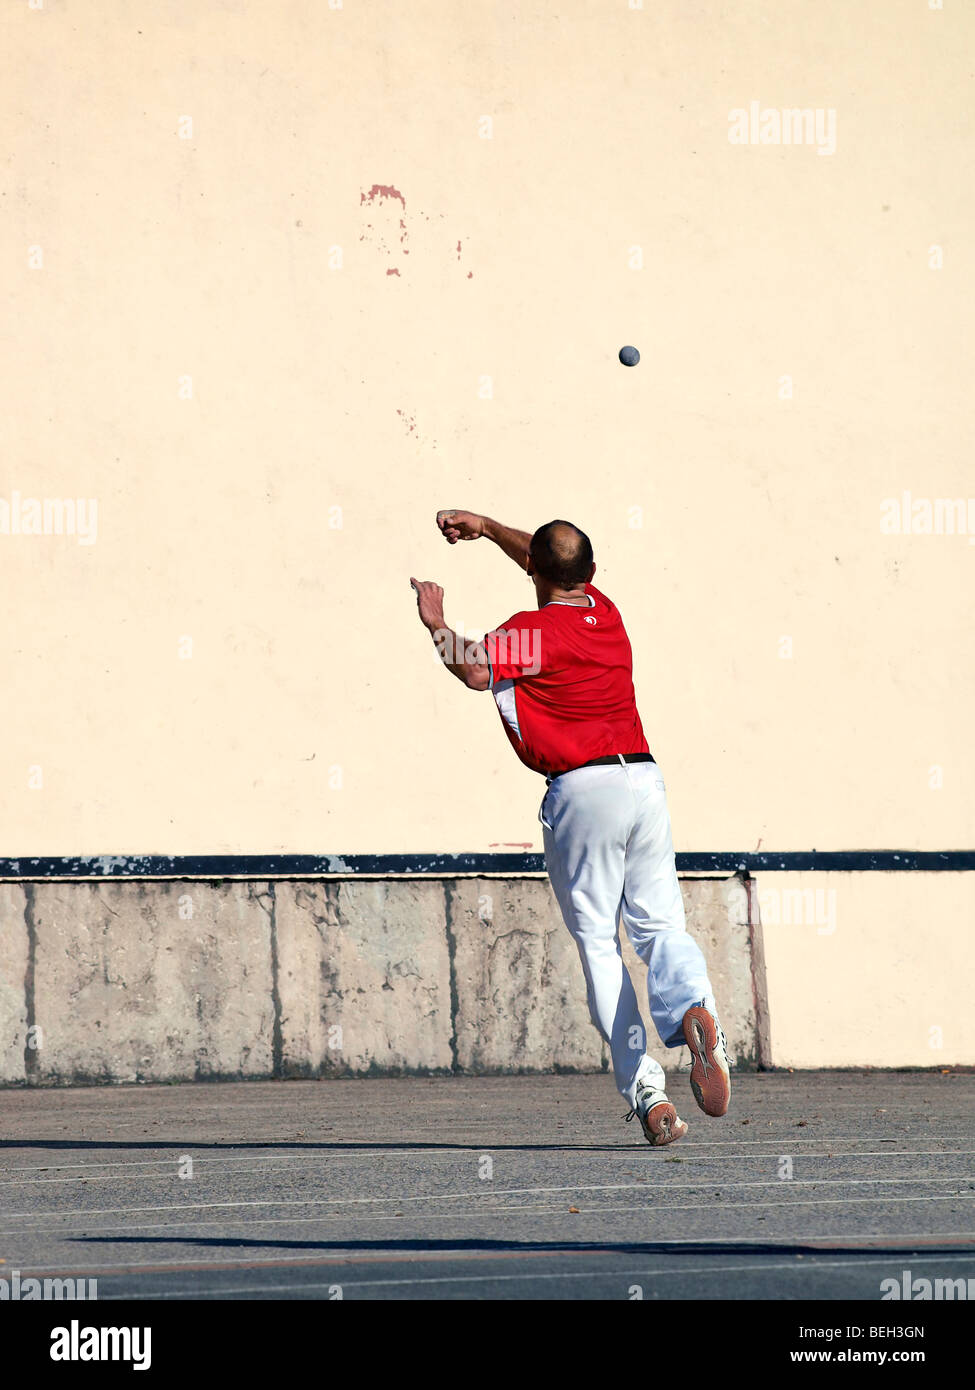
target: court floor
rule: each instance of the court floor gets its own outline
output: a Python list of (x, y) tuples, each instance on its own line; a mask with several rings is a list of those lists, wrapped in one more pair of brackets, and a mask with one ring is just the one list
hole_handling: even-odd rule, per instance
[(948, 1073), (772, 1073), (736, 1075), (731, 1112), (720, 1121), (699, 1114), (684, 1075), (673, 1076), (670, 1093), (691, 1128), (687, 1138), (666, 1149), (650, 1150), (607, 1075), (421, 1078), (196, 1084), (0, 1091), (0, 1277), (96, 1278), (98, 1298), (190, 1299), (834, 1299), (880, 1301), (896, 1280), (902, 1299), (914, 1280), (967, 1280), (975, 1298), (975, 1075)]

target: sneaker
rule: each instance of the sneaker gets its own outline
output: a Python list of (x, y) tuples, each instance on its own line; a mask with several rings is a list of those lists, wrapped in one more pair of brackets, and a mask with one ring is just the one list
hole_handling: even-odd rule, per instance
[(627, 1123), (635, 1116), (639, 1117), (647, 1141), (654, 1147), (669, 1144), (681, 1138), (687, 1133), (688, 1125), (678, 1117), (675, 1107), (667, 1098), (665, 1093), (639, 1081), (636, 1090), (636, 1106), (626, 1117)]
[(702, 1001), (685, 1011), (682, 1024), (684, 1036), (693, 1059), (690, 1082), (697, 1104), (707, 1115), (715, 1117), (722, 1116), (727, 1112), (730, 1099), (730, 1071), (725, 1036), (715, 1016)]

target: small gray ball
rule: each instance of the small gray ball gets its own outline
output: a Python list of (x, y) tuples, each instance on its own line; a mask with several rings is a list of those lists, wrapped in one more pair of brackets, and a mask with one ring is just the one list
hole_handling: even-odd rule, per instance
[(633, 346), (628, 345), (621, 348), (619, 354), (619, 359), (621, 363), (629, 367), (637, 365), (640, 360), (640, 352)]

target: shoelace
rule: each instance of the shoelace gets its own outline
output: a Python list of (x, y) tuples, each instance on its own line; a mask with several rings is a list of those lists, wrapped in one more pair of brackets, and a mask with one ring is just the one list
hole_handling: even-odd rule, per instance
[(625, 1122), (629, 1123), (634, 1117), (638, 1116), (639, 1112), (638, 1107), (633, 1107), (624, 1117)]

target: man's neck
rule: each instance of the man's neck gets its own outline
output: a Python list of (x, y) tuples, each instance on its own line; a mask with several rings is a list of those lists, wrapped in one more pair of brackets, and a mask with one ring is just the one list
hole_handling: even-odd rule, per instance
[(589, 606), (589, 597), (583, 585), (572, 589), (564, 589), (556, 587), (538, 593), (538, 606), (541, 608), (553, 602), (583, 606)]

